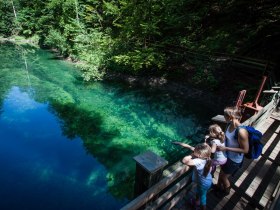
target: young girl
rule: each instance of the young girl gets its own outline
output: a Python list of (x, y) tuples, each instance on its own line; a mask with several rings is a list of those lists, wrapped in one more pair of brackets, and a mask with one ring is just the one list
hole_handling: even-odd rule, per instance
[(211, 152), (211, 148), (206, 144), (204, 143), (196, 145), (198, 146), (193, 147), (187, 144), (178, 142), (174, 142), (172, 143), (178, 144), (193, 151), (193, 154), (188, 156), (184, 157), (182, 161), (185, 164), (189, 166), (194, 166), (193, 174), (192, 177), (193, 181), (197, 183), (196, 199), (195, 204), (197, 206), (201, 205), (200, 206), (202, 210), (206, 210), (206, 198), (207, 192), (210, 188), (212, 184), (212, 177), (210, 172), (211, 168), (211, 158), (210, 160)]
[(226, 163), (227, 159), (227, 158), (224, 153), (224, 152), (216, 150), (218, 149), (216, 148), (221, 146), (225, 147), (225, 135), (220, 126), (216, 124), (212, 124), (214, 125), (210, 125), (209, 130), (209, 135), (208, 139), (211, 139), (209, 143), (210, 145), (212, 154), (214, 154), (213, 158), (212, 159), (212, 173), (211, 171), (212, 176), (214, 175), (216, 168), (219, 165), (223, 165)]
[(230, 191), (230, 187), (229, 176), (234, 174), (241, 167), (244, 157), (244, 153), (248, 153), (249, 147), (248, 133), (244, 128), (239, 129), (238, 133), (238, 137), (237, 141), (234, 136), (235, 136), (236, 129), (240, 126), (241, 112), (237, 107), (228, 107), (224, 109), (224, 116), (227, 123), (229, 123), (225, 134), (226, 138), (226, 146), (217, 146), (217, 150), (222, 151), (227, 151), (227, 161), (221, 168), (221, 172), (220, 172), (217, 186), (222, 196), (228, 195)]

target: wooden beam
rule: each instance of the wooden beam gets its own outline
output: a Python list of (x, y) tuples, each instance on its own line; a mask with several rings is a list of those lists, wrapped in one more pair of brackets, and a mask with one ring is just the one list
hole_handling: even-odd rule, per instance
[(263, 93), (268, 94), (274, 94), (278, 92), (279, 91), (271, 90), (273, 89), (269, 90), (264, 90)]
[(136, 210), (138, 209), (147, 203), (153, 198), (159, 194), (159, 192), (160, 192), (172, 183), (178, 178), (190, 170), (190, 167), (189, 167), (185, 165), (182, 165), (179, 167), (172, 173), (165, 178), (160, 181), (145, 192), (133, 200), (121, 209), (122, 210)]
[(166, 201), (170, 199), (177, 193), (187, 186), (191, 184), (192, 180), (191, 179), (191, 175), (188, 176), (184, 178), (175, 185), (170, 189), (158, 198), (152, 205), (145, 209), (160, 209), (158, 208), (166, 202)]

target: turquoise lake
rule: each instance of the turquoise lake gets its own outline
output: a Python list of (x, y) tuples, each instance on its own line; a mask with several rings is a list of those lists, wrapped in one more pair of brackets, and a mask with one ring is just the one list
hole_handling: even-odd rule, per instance
[(216, 114), (213, 110), (199, 100), (193, 98), (183, 99), (173, 93), (146, 88), (137, 88), (115, 82), (97, 82), (87, 83), (83, 82), (80, 72), (71, 63), (58, 59), (50, 52), (26, 46), (17, 46), (10, 44), (0, 44), (0, 164), (1, 168), (0, 179), (0, 209), (7, 210), (86, 210), (119, 209), (132, 199), (133, 191), (135, 164), (133, 157), (149, 150), (172, 162), (179, 158), (178, 154), (184, 153), (180, 147), (170, 144), (174, 140), (183, 140), (190, 143), (195, 143), (197, 135), (208, 125), (210, 118)]

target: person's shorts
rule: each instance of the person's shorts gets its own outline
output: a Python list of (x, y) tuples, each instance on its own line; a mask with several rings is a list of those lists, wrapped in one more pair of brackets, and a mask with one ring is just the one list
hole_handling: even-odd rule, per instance
[(231, 174), (232, 176), (237, 172), (239, 168), (241, 168), (243, 162), (239, 163), (235, 163), (235, 162), (228, 158), (226, 163), (225, 164), (221, 166), (221, 170), (226, 174)]
[(227, 159), (226, 159), (222, 161), (214, 160), (212, 160), (212, 166), (216, 166), (220, 165), (220, 166), (224, 165), (227, 161)]

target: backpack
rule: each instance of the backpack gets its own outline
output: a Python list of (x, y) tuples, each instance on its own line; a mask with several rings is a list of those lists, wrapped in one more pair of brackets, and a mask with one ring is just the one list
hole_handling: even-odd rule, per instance
[(263, 134), (259, 131), (254, 128), (255, 127), (247, 126), (239, 126), (236, 130), (234, 138), (237, 139), (238, 139), (238, 133), (240, 128), (246, 129), (248, 133), (249, 137), (248, 136), (249, 144), (249, 150), (247, 154), (244, 154), (245, 157), (249, 159), (256, 159), (261, 155), (263, 147), (263, 145), (261, 142), (261, 141)]

